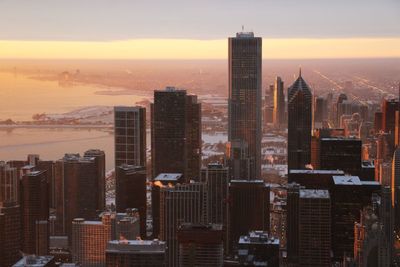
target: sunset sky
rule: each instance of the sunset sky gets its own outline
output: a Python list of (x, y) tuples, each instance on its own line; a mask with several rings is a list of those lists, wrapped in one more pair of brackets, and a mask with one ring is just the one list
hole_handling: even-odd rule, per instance
[(40, 0), (34, 1), (12, 0), (0, 0), (0, 58), (82, 58), (171, 59), (220, 59), (227, 57), (227, 37), (235, 34), (244, 25), (246, 30), (253, 30), (257, 36), (263, 37), (263, 58), (342, 58), (375, 57), (400, 57), (400, 0), (338, 0), (334, 1), (324, 0), (266, 0), (217, 0), (190, 1), (180, 0), (158, 1), (106, 0), (68, 1)]

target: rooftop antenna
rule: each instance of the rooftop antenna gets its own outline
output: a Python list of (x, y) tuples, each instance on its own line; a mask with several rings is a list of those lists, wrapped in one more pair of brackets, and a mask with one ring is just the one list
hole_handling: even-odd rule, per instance
[(244, 25), (242, 25), (242, 32), (244, 32)]
[(301, 64), (299, 67), (299, 77), (301, 77)]

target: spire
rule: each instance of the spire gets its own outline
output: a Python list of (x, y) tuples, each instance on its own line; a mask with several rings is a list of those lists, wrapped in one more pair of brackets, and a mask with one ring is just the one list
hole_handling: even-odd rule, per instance
[(301, 64), (299, 67), (299, 77), (301, 77)]

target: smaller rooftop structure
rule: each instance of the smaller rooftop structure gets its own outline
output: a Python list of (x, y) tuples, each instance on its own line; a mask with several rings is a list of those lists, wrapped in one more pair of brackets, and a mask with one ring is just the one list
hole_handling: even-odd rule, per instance
[(160, 173), (154, 180), (154, 181), (175, 182), (182, 178), (183, 175), (180, 173)]
[(327, 190), (309, 189), (301, 189), (299, 190), (300, 198), (312, 198), (321, 199), (326, 198), (326, 199), (330, 198), (329, 191)]
[(357, 176), (351, 176), (345, 175), (347, 176), (334, 176), (332, 177), (335, 185), (362, 185), (360, 178)]

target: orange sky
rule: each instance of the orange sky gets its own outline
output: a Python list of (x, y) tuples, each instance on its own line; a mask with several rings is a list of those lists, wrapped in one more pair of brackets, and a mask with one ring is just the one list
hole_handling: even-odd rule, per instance
[[(211, 40), (165, 39), (135, 39), (132, 40), (101, 42), (61, 41), (0, 41), (0, 58), (48, 59), (225, 59), (227, 55), (227, 39)], [(400, 38), (356, 38), (326, 39), (293, 39), (263, 39), (263, 58), (270, 59), (324, 58), (357, 58), (400, 57)]]

